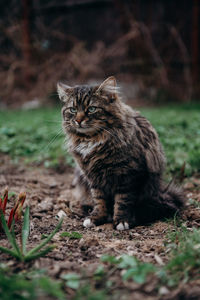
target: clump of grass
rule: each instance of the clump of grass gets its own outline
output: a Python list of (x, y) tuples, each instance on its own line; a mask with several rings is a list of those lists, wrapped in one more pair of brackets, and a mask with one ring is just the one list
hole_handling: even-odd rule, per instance
[(180, 228), (173, 232), (169, 234), (168, 239), (167, 248), (170, 249), (170, 259), (162, 271), (162, 279), (170, 286), (175, 286), (181, 281), (186, 282), (192, 279), (195, 279), (199, 277), (200, 261), (200, 230), (195, 228), (190, 230), (183, 226), (180, 227)]
[(51, 279), (42, 272), (38, 270), (34, 272), (25, 272), (16, 274), (12, 274), (9, 269), (4, 266), (0, 266), (0, 300), (9, 300), (13, 299), (22, 300), (26, 300), (47, 299), (48, 295), (52, 299), (62, 300), (66, 299), (64, 292), (62, 288), (62, 284), (60, 281), (56, 281)]
[(137, 283), (141, 284), (145, 282), (149, 274), (154, 272), (156, 269), (152, 264), (148, 263), (144, 263), (140, 261), (135, 257), (124, 254), (119, 258), (113, 257), (115, 256), (106, 255), (102, 256), (101, 260), (105, 263), (109, 263), (113, 265), (119, 269), (123, 269), (124, 271), (122, 277), (123, 280), (126, 280), (131, 279)]
[(1, 210), (0, 215), (0, 217), (2, 225), (8, 240), (12, 248), (11, 249), (0, 246), (0, 251), (8, 254), (20, 261), (25, 262), (33, 260), (45, 255), (55, 247), (53, 246), (47, 246), (44, 250), (40, 250), (50, 241), (60, 228), (62, 224), (62, 218), (56, 227), (51, 234), (37, 246), (27, 252), (27, 243), (29, 236), (29, 227), (30, 223), (29, 216), (29, 207), (27, 207), (25, 211), (21, 235), (21, 243), (22, 244), (18, 245), (13, 228), (13, 225), (11, 231), (12, 232), (10, 232), (4, 216)]

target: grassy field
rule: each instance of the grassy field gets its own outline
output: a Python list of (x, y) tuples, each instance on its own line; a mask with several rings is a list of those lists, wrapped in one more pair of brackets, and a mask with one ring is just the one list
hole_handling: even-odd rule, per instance
[[(73, 165), (73, 161), (67, 152), (64, 145), (64, 136), (61, 127), (61, 123), (60, 108), (43, 108), (31, 111), (6, 111), (0, 112), (0, 152), (8, 154), (17, 162), (19, 157), (24, 157), (27, 162), (34, 162), (39, 164), (43, 164), (47, 167), (51, 166), (54, 167), (58, 166), (60, 162)], [(159, 136), (164, 148), (167, 158), (167, 168), (168, 172), (175, 173), (179, 172), (185, 161), (186, 163), (185, 172), (188, 176), (196, 172), (200, 171), (200, 105), (192, 104), (158, 108), (147, 108), (141, 110), (142, 114), (150, 120), (158, 132)]]

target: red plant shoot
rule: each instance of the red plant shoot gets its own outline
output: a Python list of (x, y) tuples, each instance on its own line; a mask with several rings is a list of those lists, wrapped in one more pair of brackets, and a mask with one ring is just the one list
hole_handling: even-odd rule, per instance
[[(26, 198), (26, 194), (25, 192), (21, 192), (19, 195), (17, 200), (14, 206), (11, 210), (8, 219), (7, 224), (9, 229), (10, 229), (12, 224), (13, 220), (16, 222), (20, 220), (21, 218), (22, 213), (22, 209), (24, 202)], [(3, 195), (3, 198), (0, 198), (0, 210), (4, 215), (5, 216), (6, 209), (8, 198), (8, 188), (6, 188)], [(0, 231), (1, 229), (1, 222), (0, 224)]]

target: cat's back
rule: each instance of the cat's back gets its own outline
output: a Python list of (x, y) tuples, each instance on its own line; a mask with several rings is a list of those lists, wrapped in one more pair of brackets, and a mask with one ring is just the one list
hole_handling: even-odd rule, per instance
[(160, 172), (163, 168), (165, 164), (165, 157), (158, 135), (156, 131), (148, 119), (141, 115), (141, 113), (132, 109), (132, 108), (125, 104), (123, 104), (124, 113), (125, 117), (125, 124), (127, 124), (127, 130), (129, 134), (132, 138), (131, 142), (133, 146), (132, 148), (133, 154), (138, 149), (140, 154), (144, 157), (148, 168), (150, 172)]

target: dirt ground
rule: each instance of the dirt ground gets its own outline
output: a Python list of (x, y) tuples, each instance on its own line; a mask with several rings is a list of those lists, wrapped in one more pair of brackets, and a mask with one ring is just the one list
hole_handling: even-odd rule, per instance
[[(150, 262), (157, 265), (165, 264), (168, 259), (168, 253), (164, 244), (168, 230), (173, 228), (173, 222), (162, 222), (160, 221), (148, 226), (139, 226), (128, 231), (120, 232), (113, 230), (112, 224), (107, 224), (93, 228), (85, 229), (82, 225), (83, 219), (72, 212), (70, 208), (73, 200), (71, 183), (73, 178), (73, 168), (62, 169), (62, 173), (51, 169), (47, 169), (40, 167), (27, 166), (22, 163), (17, 165), (12, 164), (10, 160), (7, 156), (0, 156), (0, 193), (8, 185), (9, 191), (18, 193), (23, 190), (27, 193), (26, 205), (30, 205), (31, 215), (31, 235), (29, 239), (29, 246), (31, 247), (37, 244), (41, 241), (41, 235), (50, 233), (55, 227), (58, 222), (57, 216), (64, 212), (65, 216), (61, 231), (57, 233), (53, 240), (57, 247), (45, 257), (39, 259), (28, 265), (28, 267), (47, 268), (50, 276), (54, 278), (59, 278), (61, 274), (69, 272), (78, 272), (87, 271), (87, 274), (92, 274), (99, 264), (102, 254), (109, 254), (118, 256), (124, 253), (135, 256), (139, 259), (145, 262)], [(131, 281), (122, 282), (120, 273), (115, 272), (113, 275), (113, 280), (117, 289), (119, 289), (119, 299), (200, 299), (200, 281), (193, 282), (186, 285), (182, 284), (177, 288), (172, 290), (162, 287), (158, 288), (156, 284), (156, 280), (152, 275), (144, 285), (138, 285)], [(200, 209), (192, 205), (188, 205), (182, 216), (187, 227), (200, 226)], [(198, 188), (200, 185), (200, 178), (197, 177), (184, 181), (184, 187), (187, 197), (200, 201), (200, 192)], [(83, 235), (81, 239), (60, 238), (60, 232), (65, 231), (71, 232), (76, 231)], [(9, 256), (5, 254), (1, 254), (1, 262), (8, 262), (13, 269), (19, 269), (23, 267), (18, 263), (11, 260)], [(0, 244), (6, 246), (7, 242), (4, 236), (0, 236)], [(74, 292), (70, 288), (67, 290), (69, 297), (73, 297)], [(8, 203), (8, 211), (12, 203)]]

